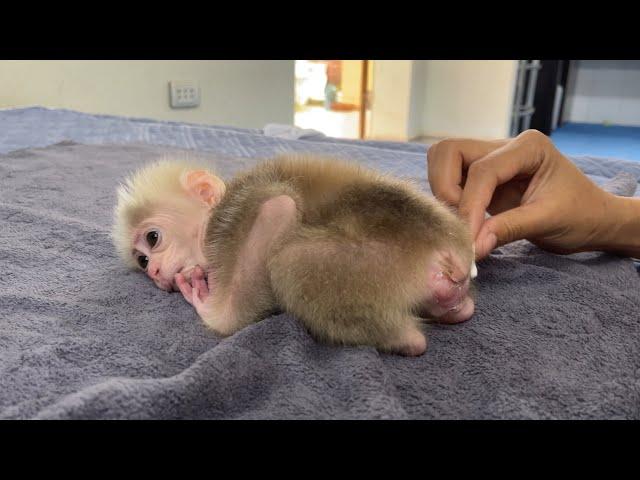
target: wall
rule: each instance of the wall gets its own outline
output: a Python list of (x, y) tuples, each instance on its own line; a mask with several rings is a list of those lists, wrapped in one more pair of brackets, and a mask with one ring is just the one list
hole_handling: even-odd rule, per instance
[(409, 96), (409, 115), (407, 123), (407, 135), (410, 140), (418, 137), (425, 136), (425, 129), (423, 124), (423, 120), (425, 104), (426, 80), (426, 62), (422, 61), (414, 61), (412, 67), (411, 86)]
[[(0, 61), (0, 108), (37, 105), (72, 109), (86, 112), (255, 128), (260, 128), (270, 122), (291, 124), (293, 120), (294, 60), (276, 61), (263, 60), (239, 61), (45, 61)], [(168, 84), (169, 80), (197, 80), (202, 94), (200, 107), (188, 109), (170, 109)]]
[(563, 112), (563, 121), (586, 123), (599, 123), (608, 122), (621, 125), (640, 126), (640, 60), (581, 60), (571, 62), (567, 86), (565, 105)]
[(410, 102), (413, 61), (399, 60), (373, 60), (373, 92), (371, 108), (370, 138), (380, 140), (406, 141), (408, 137), (408, 127), (410, 110), (409, 103)]
[(395, 60), (391, 61), (374, 61), (372, 106), (370, 138), (403, 141), (420, 137), (452, 137), (501, 138), (509, 136), (514, 91), (517, 72), (517, 61), (506, 60), (466, 61)]
[[(267, 122), (293, 124), (294, 60), (274, 61), (265, 60), (241, 61), (52, 61), (0, 61), (0, 108), (36, 105), (65, 108), (87, 112), (256, 128), (262, 128)], [(516, 61), (439, 61), (383, 60), (373, 62), (370, 81), (374, 84), (370, 130), (371, 138), (402, 140), (423, 136), (470, 136), (494, 138), (508, 135)], [(167, 82), (180, 79), (198, 80), (201, 90), (201, 105), (193, 109), (170, 109)]]
[(517, 73), (517, 60), (466, 60), (444, 61), (429, 60), (424, 62), (422, 118), (421, 127), (423, 135), (438, 137), (450, 136), (455, 137), (500, 138), (509, 137), (513, 98)]
[(358, 60), (342, 60), (342, 71), (341, 84), (343, 97), (342, 98), (342, 102), (346, 104), (360, 105), (360, 94), (362, 86), (362, 61)]

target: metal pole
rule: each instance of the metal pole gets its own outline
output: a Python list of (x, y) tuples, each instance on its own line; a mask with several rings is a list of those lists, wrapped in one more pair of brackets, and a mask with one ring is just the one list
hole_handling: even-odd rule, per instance
[(523, 117), (523, 130), (526, 130), (530, 128), (531, 117), (535, 111), (534, 105), (534, 101), (535, 89), (537, 81), (538, 71), (540, 68), (540, 60), (533, 60), (529, 66), (530, 72), (528, 80), (527, 89), (526, 102), (523, 109), (528, 111), (530, 108), (530, 113)]
[(516, 89), (514, 98), (513, 115), (512, 122), (511, 135), (513, 136), (517, 135), (518, 131), (518, 127), (520, 120), (520, 107), (522, 100), (524, 92), (524, 78), (525, 72), (526, 60), (519, 60)]

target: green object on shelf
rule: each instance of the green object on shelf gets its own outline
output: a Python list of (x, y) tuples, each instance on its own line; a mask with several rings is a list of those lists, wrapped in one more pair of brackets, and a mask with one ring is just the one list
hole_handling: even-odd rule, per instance
[(331, 83), (327, 83), (325, 87), (325, 100), (324, 105), (325, 109), (330, 110), (333, 103), (335, 102), (337, 94), (337, 87)]

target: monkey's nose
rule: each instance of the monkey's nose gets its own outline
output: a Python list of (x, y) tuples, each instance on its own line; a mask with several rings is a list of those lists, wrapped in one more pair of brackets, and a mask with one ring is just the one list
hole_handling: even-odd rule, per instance
[(153, 264), (149, 266), (148, 271), (148, 275), (154, 280), (158, 279), (160, 275), (160, 267), (157, 265)]

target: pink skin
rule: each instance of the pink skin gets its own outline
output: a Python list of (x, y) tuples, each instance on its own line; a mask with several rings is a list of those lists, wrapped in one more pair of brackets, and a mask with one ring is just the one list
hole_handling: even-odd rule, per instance
[[(474, 314), (475, 305), (468, 293), (471, 277), (471, 265), (467, 265), (456, 255), (452, 252), (437, 252), (427, 267), (424, 280), (427, 292), (425, 301), (422, 306), (423, 310), (422, 315), (430, 318), (439, 323), (458, 323), (468, 320)], [(398, 353), (408, 356), (418, 356), (423, 354), (427, 347), (427, 341), (424, 335), (419, 329), (409, 328), (403, 332), (397, 343), (391, 346)]]
[(206, 302), (210, 293), (210, 284), (213, 291), (213, 282), (211, 276), (207, 279), (205, 277), (205, 271), (199, 266), (195, 266), (189, 282), (183, 273), (175, 274), (175, 282), (186, 301), (193, 306), (201, 317), (206, 314), (207, 307)]
[(450, 252), (436, 254), (434, 259), (427, 269), (425, 282), (428, 295), (424, 305), (425, 313), (439, 322), (446, 323), (459, 323), (467, 320), (473, 315), (475, 307), (473, 301), (469, 295), (470, 277), (471, 266), (463, 263), (458, 256)]
[[(208, 212), (203, 208), (202, 210), (193, 212), (188, 216), (177, 213), (156, 215), (146, 220), (135, 231), (133, 256), (137, 263), (138, 257), (142, 255), (148, 257), (148, 263), (145, 272), (158, 288), (170, 292), (179, 290), (176, 280), (176, 274), (181, 273), (184, 278), (190, 278), (196, 265), (207, 266), (203, 253), (204, 234), (208, 218)], [(159, 238), (156, 244), (152, 246), (147, 242), (146, 236), (151, 231), (158, 232)]]
[[(239, 253), (240, 262), (233, 276), (233, 282), (241, 286), (235, 290), (235, 295), (242, 297), (252, 293), (243, 286), (251, 284), (252, 278), (259, 277), (264, 274), (257, 273), (265, 268), (266, 258), (266, 253), (274, 240), (295, 220), (296, 212), (296, 206), (292, 198), (285, 195), (280, 195), (265, 201), (259, 209), (259, 213), (245, 243)], [(213, 276), (209, 275), (205, 282), (205, 272), (198, 266), (194, 269), (190, 283), (181, 272), (175, 276), (176, 284), (187, 301), (195, 307), (199, 315), (203, 318), (208, 316), (207, 309), (212, 307), (206, 302), (213, 287)]]
[[(187, 178), (185, 186), (197, 202), (185, 211), (177, 211), (168, 204), (159, 210), (167, 213), (153, 216), (143, 222), (134, 233), (134, 260), (143, 255), (148, 258), (146, 273), (159, 288), (168, 291), (180, 291), (187, 302), (193, 306), (202, 318), (208, 318), (211, 305), (207, 300), (214, 288), (211, 275), (206, 273), (207, 265), (203, 254), (204, 234), (211, 210), (219, 200), (225, 189), (218, 187), (214, 177), (196, 172)], [(424, 308), (429, 317), (443, 323), (456, 323), (470, 319), (474, 310), (474, 304), (468, 293), (470, 277), (470, 265), (465, 266), (452, 252), (438, 252), (427, 269), (424, 280), (426, 293)], [(265, 204), (264, 221), (256, 221), (250, 236), (252, 248), (243, 258), (242, 273), (250, 278), (259, 266), (260, 253), (256, 251), (266, 249), (270, 239), (280, 230), (279, 226), (286, 224), (286, 219), (292, 216), (288, 203), (275, 198)], [(394, 347), (399, 353), (407, 355), (421, 355), (426, 350), (426, 340), (422, 332), (413, 328), (405, 332)], [(155, 245), (149, 245), (146, 235), (152, 230), (159, 232), (159, 238)]]
[[(468, 293), (470, 282), (469, 267), (463, 268), (463, 263), (452, 254), (438, 255), (438, 261), (432, 263), (427, 270), (426, 289), (429, 293), (427, 299), (424, 304), (425, 314), (442, 323), (459, 323), (470, 319), (475, 309), (474, 303)], [(175, 283), (187, 302), (192, 305), (201, 316), (206, 313), (206, 303), (210, 294), (214, 289), (212, 276), (208, 276), (200, 266), (196, 266), (189, 280), (184, 273), (176, 273), (175, 278)], [(412, 350), (413, 354), (422, 354), (426, 348), (426, 343), (423, 336), (417, 332), (407, 332), (417, 338), (414, 343), (419, 345)]]
[[(474, 314), (474, 302), (468, 294), (470, 279), (470, 267), (464, 268), (462, 263), (453, 254), (437, 255), (438, 261), (432, 263), (427, 270), (427, 276), (426, 280), (428, 296), (424, 306), (428, 315), (441, 323), (459, 323), (467, 320)], [(196, 266), (189, 281), (183, 273), (176, 273), (175, 282), (186, 301), (193, 306), (199, 315), (204, 318), (209, 314), (210, 305), (207, 301), (215, 289), (212, 276), (208, 276), (200, 266)], [(407, 356), (420, 356), (426, 351), (427, 341), (424, 335), (419, 329), (411, 328), (406, 330), (392, 347), (397, 353)]]
[[(134, 232), (134, 238), (132, 255), (136, 264), (140, 256), (146, 256), (148, 260), (146, 268), (140, 267), (159, 288), (170, 292), (179, 290), (176, 279), (177, 274), (181, 274), (181, 278), (189, 279), (197, 264), (207, 269), (203, 253), (205, 231), (212, 210), (219, 202), (224, 194), (226, 188), (223, 181), (214, 175), (204, 170), (190, 170), (182, 175), (180, 181), (185, 194), (169, 200), (164, 204), (156, 205), (156, 211), (163, 212), (153, 215), (140, 224)], [(147, 241), (147, 235), (152, 229), (159, 233), (159, 240), (153, 245)]]

